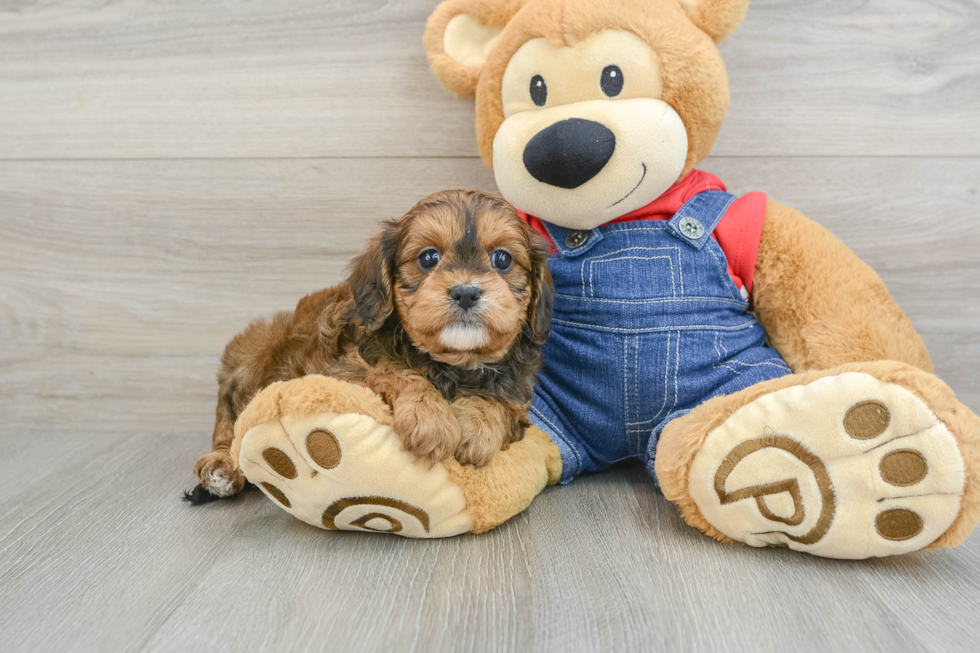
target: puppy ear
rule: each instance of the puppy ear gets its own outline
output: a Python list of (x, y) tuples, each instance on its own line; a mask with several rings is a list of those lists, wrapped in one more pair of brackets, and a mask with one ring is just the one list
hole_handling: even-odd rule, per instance
[(715, 43), (719, 43), (732, 33), (738, 26), (744, 17), (749, 5), (749, 0), (678, 0), (691, 20), (697, 27), (711, 36)]
[(504, 27), (527, 0), (445, 0), (429, 17), (424, 38), (424, 44), (432, 70), (440, 79), (446, 88), (462, 97), (474, 96), (480, 73), (488, 57)]
[(531, 339), (534, 344), (540, 345), (544, 343), (550, 335), (555, 292), (552, 278), (548, 264), (548, 248), (542, 237), (528, 225), (529, 239), (529, 249), (531, 256), (532, 294), (528, 309), (527, 323), (530, 329)]
[(381, 232), (370, 239), (366, 251), (355, 258), (349, 267), (348, 282), (354, 296), (354, 306), (350, 311), (348, 317), (353, 323), (370, 333), (381, 327), (394, 310), (392, 280), (396, 263), (397, 238), (398, 230), (395, 221), (388, 221)]

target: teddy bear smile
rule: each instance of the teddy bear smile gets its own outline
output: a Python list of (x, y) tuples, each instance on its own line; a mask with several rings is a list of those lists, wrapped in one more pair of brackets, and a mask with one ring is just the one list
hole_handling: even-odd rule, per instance
[(626, 195), (612, 204), (609, 208), (617, 205), (624, 201), (629, 197), (637, 190), (644, 180), (647, 172), (647, 168), (645, 163), (641, 163), (642, 169), (642, 174), (640, 179), (631, 191)]

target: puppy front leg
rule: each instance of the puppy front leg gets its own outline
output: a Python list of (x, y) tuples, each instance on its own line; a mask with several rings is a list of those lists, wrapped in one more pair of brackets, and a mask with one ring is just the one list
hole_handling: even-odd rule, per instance
[(454, 454), (457, 461), (461, 464), (471, 464), (480, 468), (490, 463), (497, 453), (508, 448), (510, 443), (521, 440), (529, 423), (526, 418), (527, 407), (509, 402), (478, 396), (466, 396), (458, 399), (452, 403), (452, 409), (460, 425), (462, 433), (461, 441)]
[[(201, 457), (194, 466), (194, 473), (200, 481), (200, 487), (214, 497), (229, 497), (241, 492), (245, 484), (245, 478), (230, 454), (230, 448), (234, 435), (234, 415), (232, 403), (229, 395), (222, 396), (219, 392), (219, 400), (216, 412), (216, 421), (212, 441), (213, 451)], [(208, 500), (198, 489), (196, 493), (192, 490), (187, 496), (192, 503), (204, 503)]]
[(408, 372), (370, 375), (365, 380), (365, 384), (383, 397), (392, 408), (393, 414), (392, 428), (407, 450), (431, 466), (453, 455), (459, 444), (461, 436), (460, 426), (449, 404), (432, 384), (422, 376)]

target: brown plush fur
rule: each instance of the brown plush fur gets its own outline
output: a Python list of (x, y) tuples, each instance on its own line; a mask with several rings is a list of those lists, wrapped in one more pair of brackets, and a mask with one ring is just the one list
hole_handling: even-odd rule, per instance
[[(747, 6), (746, 0), (703, 0), (697, 4), (686, 2), (693, 12), (690, 19), (679, 0), (535, 0), (507, 2), (488, 0), (449, 0), (438, 7), (430, 18), (424, 41), (433, 70), (448, 88), (462, 96), (476, 94), (478, 143), (483, 159), (491, 168), (493, 139), (504, 119), (501, 97), (501, 83), (504, 71), (514, 53), (528, 40), (545, 38), (562, 45), (572, 45), (606, 29), (630, 30), (648, 41), (659, 56), (663, 77), (663, 99), (677, 111), (688, 130), (688, 155), (681, 178), (708, 155), (719, 132), (730, 102), (726, 69), (715, 45), (714, 34), (726, 34), (736, 27)], [(447, 56), (443, 47), (445, 27), (453, 17), (465, 11), (489, 26), (505, 27), (483, 67), (478, 69), (461, 66)], [(692, 20), (696, 16), (710, 32), (702, 31)]]
[(793, 371), (832, 368), (847, 362), (885, 360), (901, 361), (931, 372), (933, 368), (925, 345), (878, 275), (826, 229), (790, 208), (769, 199), (766, 207), (765, 224), (758, 254), (753, 291), (756, 312), (772, 343)]
[(424, 45), (432, 68), (447, 88), (461, 97), (471, 97), (475, 94), (481, 70), (461, 65), (446, 54), (444, 46), (444, 33), (451, 19), (462, 13), (468, 13), (478, 20), (480, 24), (490, 27), (503, 28), (529, 0), (448, 0), (438, 6), (428, 20), (424, 40)]
[(535, 427), (530, 427), (522, 441), (509, 449), (500, 453), (490, 464), (482, 468), (462, 467), (453, 459), (442, 462), (453, 482), (460, 486), (466, 499), (467, 510), (475, 522), (470, 532), (483, 533), (499, 525), (528, 507), (533, 499), (545, 486), (557, 483), (561, 475), (562, 464), (559, 450), (546, 434)]
[(717, 397), (704, 403), (685, 416), (670, 422), (661, 435), (657, 450), (656, 473), (665, 497), (678, 506), (685, 521), (719, 541), (735, 543), (706, 520), (689, 493), (689, 475), (695, 456), (711, 433), (740, 408), (765, 395), (787, 387), (809, 384), (818, 379), (850, 372), (864, 373), (883, 381), (900, 385), (922, 399), (950, 431), (958, 443), (967, 470), (966, 483), (959, 516), (947, 531), (927, 548), (943, 548), (956, 546), (963, 542), (980, 520), (980, 480), (973, 471), (980, 468), (980, 419), (966, 407), (957, 401), (952, 391), (935, 376), (910, 365), (892, 361), (844, 364), (828, 370), (816, 370), (795, 374), (759, 384), (732, 395)]
[(742, 21), (748, 8), (749, 0), (679, 0), (681, 4), (689, 13), (689, 17), (694, 24), (711, 36), (716, 43), (720, 42), (732, 33)]
[[(388, 222), (354, 263), (344, 284), (302, 298), (295, 311), (256, 321), (227, 345), (219, 375), (219, 398), (212, 453), (201, 458), (194, 471), (205, 485), (213, 472), (221, 471), (238, 492), (245, 482), (230, 453), (235, 421), (254, 395), (270, 384), (313, 374), (324, 374), (363, 385), (376, 393), (393, 408), (392, 427), (407, 449), (430, 464), (454, 455), (462, 463), (486, 465), (498, 451), (522, 437), (533, 390), (533, 377), (540, 365), (540, 346), (549, 334), (553, 291), (543, 243), (506, 202), (477, 191), (444, 191), (421, 201), (401, 219)], [(439, 339), (445, 327), (464, 324), (484, 330), (483, 343), (459, 345)], [(477, 285), (483, 293), (469, 312), (451, 300), (451, 290), (460, 285)], [(436, 248), (443, 257), (430, 271), (420, 268), (419, 253)], [(493, 268), (491, 253), (503, 249), (512, 254), (513, 264), (509, 269)]]

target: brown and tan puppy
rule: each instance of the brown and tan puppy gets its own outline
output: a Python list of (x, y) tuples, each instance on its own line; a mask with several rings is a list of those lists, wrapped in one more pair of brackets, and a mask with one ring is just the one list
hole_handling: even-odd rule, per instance
[(553, 290), (543, 241), (504, 200), (476, 191), (444, 191), (424, 199), (400, 219), (388, 221), (351, 265), (344, 283), (303, 297), (294, 311), (255, 321), (228, 344), (222, 358), (212, 453), (203, 456), (194, 467), (202, 488), (190, 496), (193, 503), (208, 500), (202, 489), (214, 496), (229, 496), (241, 491), (246, 480), (229, 453), (236, 418), (254, 396), (271, 383), (317, 373), (360, 384), (378, 393), (393, 409), (393, 429), (407, 450), (429, 464), (454, 456), (460, 464), (487, 465), (499, 451), (523, 437), (542, 345), (550, 331)]

